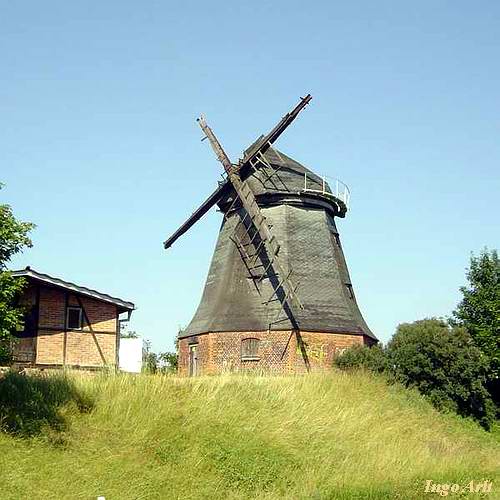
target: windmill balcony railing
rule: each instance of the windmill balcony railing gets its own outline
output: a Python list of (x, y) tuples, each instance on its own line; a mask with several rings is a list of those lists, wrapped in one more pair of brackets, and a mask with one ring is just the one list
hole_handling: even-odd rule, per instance
[(304, 184), (302, 192), (307, 192), (318, 193), (328, 197), (333, 197), (342, 201), (345, 205), (347, 209), (349, 209), (350, 199), (350, 191), (347, 185), (338, 179), (325, 176), (311, 176), (310, 174), (304, 173)]

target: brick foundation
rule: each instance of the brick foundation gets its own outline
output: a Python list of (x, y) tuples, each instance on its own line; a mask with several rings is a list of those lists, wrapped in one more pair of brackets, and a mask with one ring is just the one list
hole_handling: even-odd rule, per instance
[[(314, 332), (299, 332), (302, 344), (298, 343), (296, 333), (289, 331), (267, 331), (263, 332), (227, 332), (207, 333), (179, 340), (179, 363), (178, 374), (186, 376), (190, 371), (190, 345), (196, 344), (197, 374), (204, 375), (236, 371), (263, 371), (281, 373), (306, 372), (306, 359), (312, 371), (329, 369), (332, 365), (334, 356), (349, 347), (358, 344), (370, 344), (374, 341), (364, 335), (341, 334)], [(242, 341), (248, 338), (259, 339), (258, 359), (252, 360), (242, 360), (241, 351)]]

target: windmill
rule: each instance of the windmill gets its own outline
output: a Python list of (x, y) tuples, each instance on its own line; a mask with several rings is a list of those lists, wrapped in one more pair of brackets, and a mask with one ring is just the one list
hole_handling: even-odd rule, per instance
[(363, 319), (357, 306), (334, 220), (334, 216), (345, 217), (349, 194), (347, 187), (336, 182), (334, 192), (326, 181), (273, 147), (274, 143), (313, 98), (308, 94), (266, 135), (261, 137), (245, 151), (242, 158), (235, 163), (231, 161), (212, 130), (202, 116), (197, 121), (224, 169), (225, 179), (208, 198), (164, 244), (167, 249), (216, 203), (224, 215), (222, 226), (201, 302), (191, 323), (179, 336), (179, 371), (191, 374), (218, 372), (229, 369), (258, 368), (281, 371), (309, 370), (312, 366), (326, 366), (337, 351), (355, 343), (373, 343), (377, 341)]

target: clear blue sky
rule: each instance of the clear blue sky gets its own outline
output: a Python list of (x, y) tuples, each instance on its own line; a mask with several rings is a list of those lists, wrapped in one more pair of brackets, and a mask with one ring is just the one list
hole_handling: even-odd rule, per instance
[(358, 300), (371, 329), (386, 342), (399, 322), (449, 314), (458, 300), (470, 252), (499, 244), (500, 138), (500, 3), (495, 1), (325, 2), (192, 2), (131, 1), (49, 2), (2, 2), (0, 9), (0, 110), (1, 114), (0, 157), (1, 202), (11, 203), (18, 217), (35, 222), (34, 247), (12, 261), (12, 268), (28, 266), (133, 301), (138, 305), (130, 327), (151, 340), (156, 350), (172, 349), (178, 327), (188, 324), (199, 301), (220, 224), (220, 214), (213, 210), (168, 252), (161, 243), (215, 187), (222, 169), (204, 141), (194, 119), (202, 112), (235, 160), (247, 145), (272, 126), (307, 91), (314, 100), (278, 143), (279, 148), (318, 172), (341, 178), (352, 188), (352, 212), (338, 225)]

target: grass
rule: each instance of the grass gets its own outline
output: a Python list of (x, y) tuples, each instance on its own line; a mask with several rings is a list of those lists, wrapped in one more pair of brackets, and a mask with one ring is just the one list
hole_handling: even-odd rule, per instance
[[(332, 499), (425, 498), (424, 481), (467, 484), (471, 480), (490, 479), (494, 482), (492, 499), (500, 487), (500, 443), (497, 432), (487, 433), (473, 423), (451, 415), (439, 414), (417, 394), (385, 383), (382, 379), (366, 373), (334, 373), (324, 375), (275, 377), (232, 375), (208, 378), (182, 379), (172, 376), (83, 375), (53, 376), (43, 380), (10, 375), (0, 382), (0, 427), (0, 499), (91, 499), (101, 495), (110, 499), (245, 499), (249, 498)], [(38, 398), (38, 403), (23, 405), (11, 389), (20, 383), (24, 395), (32, 393), (24, 386), (30, 382), (36, 386), (35, 394), (51, 393), (49, 398)], [(33, 410), (42, 402), (52, 409), (38, 416)], [(15, 402), (9, 406), (5, 384)]]

